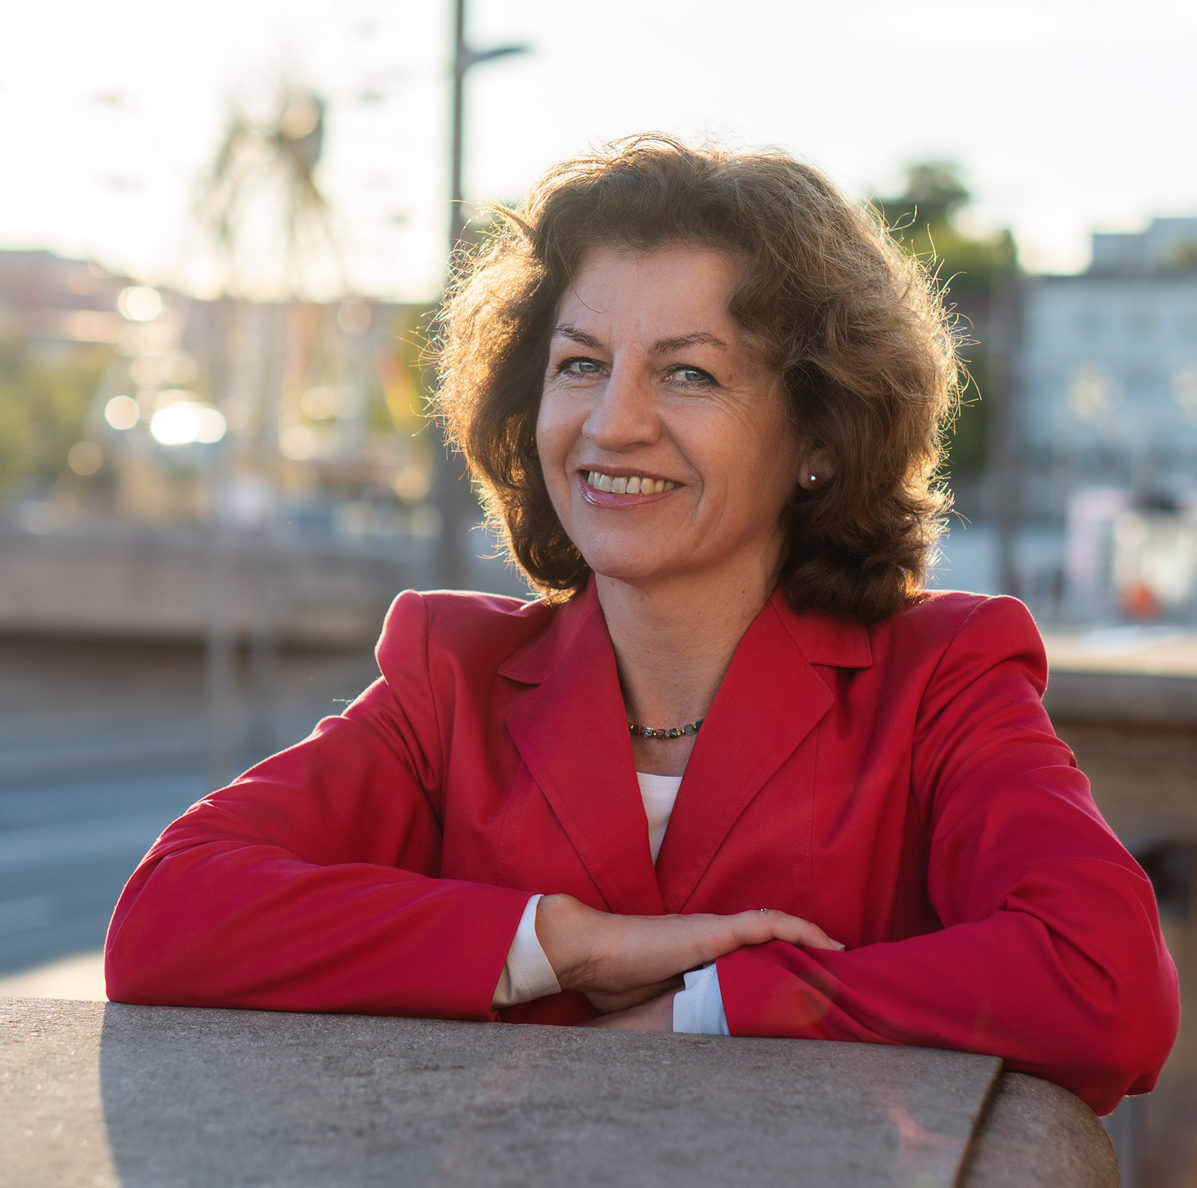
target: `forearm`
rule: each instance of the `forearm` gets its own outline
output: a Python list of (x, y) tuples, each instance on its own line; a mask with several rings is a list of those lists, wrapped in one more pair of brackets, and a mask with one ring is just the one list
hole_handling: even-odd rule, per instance
[[(897, 942), (869, 945), (842, 953), (802, 950), (775, 944), (727, 955), (718, 964), (723, 1000), (731, 1033), (910, 1044), (1000, 1055), (1014, 1068), (1048, 1078), (1077, 1093), (1099, 1112), (1111, 1110), (1124, 1093), (1149, 1089), (1170, 1048), (1177, 1022), (1175, 974), (1165, 952), (1120, 953), (1111, 958), (1098, 944), (1086, 953), (1024, 912), (1001, 912), (987, 920)], [(1110, 922), (1112, 934), (1123, 923), (1115, 915)], [(1108, 947), (1117, 947), (1121, 938), (1111, 936)]]
[(106, 959), (109, 996), (119, 1001), (294, 1010), (315, 1010), (473, 1018), (489, 1018), (494, 986), (527, 899), (527, 893), (425, 876), (362, 862), (320, 867), (267, 847), (212, 841), (143, 862), (119, 900), (109, 932)]

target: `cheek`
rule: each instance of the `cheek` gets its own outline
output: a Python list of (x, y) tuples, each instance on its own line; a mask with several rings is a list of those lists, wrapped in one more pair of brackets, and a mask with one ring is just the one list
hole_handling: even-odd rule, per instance
[(577, 438), (579, 427), (575, 422), (572, 402), (547, 388), (541, 397), (536, 424), (536, 437), (537, 447), (547, 474), (551, 459), (562, 464)]
[(536, 444), (542, 473), (550, 498), (560, 513), (562, 500), (566, 486), (565, 465), (572, 436), (562, 414), (561, 403), (546, 393), (542, 398), (536, 424)]
[(558, 439), (559, 435), (552, 402), (546, 395), (541, 401), (537, 416), (535, 437), (537, 449), (546, 478), (550, 477), (549, 473), (558, 452)]

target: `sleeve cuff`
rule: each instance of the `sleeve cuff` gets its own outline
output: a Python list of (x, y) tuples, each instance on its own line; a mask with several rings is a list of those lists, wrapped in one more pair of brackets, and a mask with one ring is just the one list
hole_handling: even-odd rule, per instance
[(681, 1033), (715, 1035), (730, 1035), (729, 1028), (723, 1006), (716, 965), (712, 963), (699, 969), (685, 974), (685, 988), (676, 994), (673, 1001), (673, 1031)]
[(541, 896), (533, 895), (526, 905), (492, 999), (492, 1007), (499, 1008), (510, 1006), (559, 992), (560, 985), (538, 939), (535, 928), (536, 909)]

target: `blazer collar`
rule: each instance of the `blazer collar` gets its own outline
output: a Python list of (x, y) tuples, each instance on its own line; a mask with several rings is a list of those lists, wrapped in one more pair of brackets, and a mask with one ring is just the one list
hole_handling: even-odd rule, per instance
[(500, 669), (501, 676), (535, 687), (519, 700), (508, 717), (508, 728), (516, 746), (610, 910), (622, 914), (659, 914), (664, 910), (648, 844), (647, 823), (636, 779), (614, 654), (601, 609), (592, 584), (556, 612), (547, 631), (516, 653)]
[(511, 657), (500, 669), (501, 676), (532, 687), (512, 710), (507, 723), (512, 739), (609, 907), (614, 913), (647, 914), (681, 910), (744, 809), (832, 706), (832, 684), (814, 666), (861, 668), (872, 663), (868, 631), (857, 624), (820, 615), (794, 613), (777, 590), (744, 634), (694, 746), (655, 870), (652, 864), (612, 645), (592, 582), (555, 614), (547, 630)]
[(872, 663), (867, 630), (860, 625), (819, 615), (795, 615), (780, 592), (776, 591), (743, 636), (700, 732), (685, 773), (656, 867), (666, 911), (681, 912), (744, 810), (829, 711), (833, 703), (834, 678), (815, 666), (858, 668)]
[(851, 620), (810, 612), (799, 613), (791, 610), (779, 586), (773, 593), (766, 608), (774, 611), (791, 639), (811, 664), (853, 669), (868, 667), (872, 662), (871, 636), (866, 627)]

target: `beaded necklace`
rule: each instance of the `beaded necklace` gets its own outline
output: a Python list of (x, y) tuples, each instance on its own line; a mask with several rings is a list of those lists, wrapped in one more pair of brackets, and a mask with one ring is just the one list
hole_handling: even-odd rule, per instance
[(629, 729), (631, 736), (646, 739), (673, 739), (695, 735), (705, 719), (698, 719), (697, 721), (673, 728), (652, 728), (630, 722), (628, 722)]

